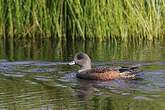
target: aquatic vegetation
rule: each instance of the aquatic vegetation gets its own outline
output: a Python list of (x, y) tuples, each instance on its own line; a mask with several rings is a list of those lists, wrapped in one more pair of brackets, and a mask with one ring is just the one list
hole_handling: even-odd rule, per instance
[(152, 40), (155, 38), (162, 38), (165, 34), (165, 4), (164, 0), (138, 0), (134, 1), (130, 0), (85, 0), (25, 0), (1, 0), (0, 7), (0, 37), (8, 37), (6, 36), (14, 37), (53, 37), (63, 39), (97, 39), (101, 40), (114, 38), (126, 41), (129, 39), (147, 39)]

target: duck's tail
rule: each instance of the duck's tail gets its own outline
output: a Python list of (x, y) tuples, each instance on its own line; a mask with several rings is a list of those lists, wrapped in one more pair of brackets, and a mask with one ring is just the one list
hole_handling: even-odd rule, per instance
[(142, 65), (133, 65), (135, 66), (127, 67), (123, 67), (119, 68), (120, 73), (120, 77), (123, 78), (131, 78), (135, 79), (137, 75), (137, 73), (141, 72), (142, 71), (138, 68)]

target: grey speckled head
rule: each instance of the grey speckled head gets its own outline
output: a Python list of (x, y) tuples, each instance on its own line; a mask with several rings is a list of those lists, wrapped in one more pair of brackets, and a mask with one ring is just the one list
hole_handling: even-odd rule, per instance
[(80, 52), (82, 53), (77, 53), (74, 58), (74, 61), (70, 62), (69, 65), (73, 65), (76, 64), (80, 66), (81, 68), (79, 71), (79, 72), (87, 69), (91, 69), (91, 61), (89, 57), (86, 53), (84, 53)]

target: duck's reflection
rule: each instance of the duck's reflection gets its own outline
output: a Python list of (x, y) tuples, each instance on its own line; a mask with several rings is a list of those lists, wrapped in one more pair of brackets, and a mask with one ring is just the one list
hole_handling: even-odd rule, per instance
[[(102, 95), (109, 94), (113, 95), (111, 94), (116, 94), (121, 95), (126, 93), (128, 94), (132, 93), (132, 90), (134, 90), (139, 86), (141, 86), (141, 83), (139, 83), (143, 80), (141, 79), (136, 79), (132, 80), (128, 79), (119, 79), (108, 81), (103, 81), (89, 80), (77, 79), (77, 84), (74, 89), (75, 91), (75, 93), (78, 98), (86, 100), (95, 95), (99, 96)], [(101, 90), (103, 89), (102, 88), (107, 90), (106, 92)]]
[(75, 93), (78, 98), (82, 99), (86, 99), (90, 98), (91, 95), (95, 92), (97, 92), (97, 90), (95, 86), (97, 81), (90, 81), (81, 79), (77, 79), (78, 81), (78, 83), (76, 87), (75, 88), (76, 93)]

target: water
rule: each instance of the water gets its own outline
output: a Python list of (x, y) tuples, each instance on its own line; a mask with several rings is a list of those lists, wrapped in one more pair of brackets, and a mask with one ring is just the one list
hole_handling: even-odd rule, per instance
[[(140, 43), (136, 45), (128, 44), (124, 44), (120, 42), (112, 42), (96, 43), (92, 41), (84, 42), (74, 42), (69, 43), (62, 41), (57, 42), (49, 39), (31, 40), (20, 40), (18, 39), (13, 41), (1, 39), (0, 44), (0, 110), (64, 110), (64, 109), (71, 110), (91, 110), (95, 109), (102, 110), (141, 110), (145, 108), (145, 110), (165, 110), (165, 52), (165, 47), (163, 41), (147, 42)], [(139, 78), (135, 80), (126, 80), (120, 79), (109, 81), (89, 81), (77, 79), (75, 76), (78, 69), (78, 66), (70, 66), (66, 64), (71, 61), (75, 53), (81, 51), (88, 53), (92, 59), (93, 63), (92, 62), (93, 67), (106, 66), (124, 66), (140, 64), (143, 71), (139, 73)]]

